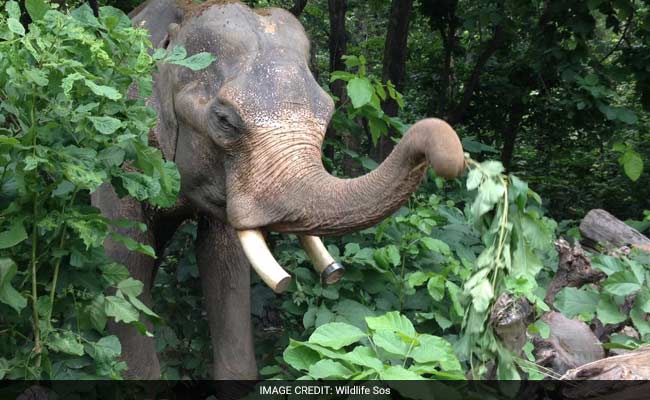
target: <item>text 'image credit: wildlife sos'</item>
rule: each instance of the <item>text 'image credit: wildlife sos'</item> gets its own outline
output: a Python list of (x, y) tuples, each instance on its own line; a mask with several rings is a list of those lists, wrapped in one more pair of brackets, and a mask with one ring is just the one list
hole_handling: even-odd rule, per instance
[[(414, 0), (147, 0), (10, 0), (3, 3), (0, 24), (0, 391), (17, 396), (119, 395), (177, 397), (184, 390), (199, 398), (265, 397), (283, 395), (427, 398), (443, 392), (456, 399), (488, 392), (496, 398), (525, 398), (550, 391), (564, 397), (637, 396), (645, 389), (640, 384), (582, 382), (650, 379), (650, 298), (650, 178), (643, 168), (650, 152), (650, 3), (624, 0), (557, 3)], [(58, 380), (97, 381), (97, 385), (60, 387)], [(143, 386), (121, 380), (155, 380), (159, 385)]]

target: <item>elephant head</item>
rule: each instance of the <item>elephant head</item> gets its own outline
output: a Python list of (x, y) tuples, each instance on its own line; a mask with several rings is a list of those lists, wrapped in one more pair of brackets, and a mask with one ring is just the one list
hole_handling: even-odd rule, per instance
[[(420, 183), (429, 165), (440, 176), (453, 179), (464, 170), (464, 159), (462, 146), (454, 130), (441, 119), (424, 119), (413, 125), (386, 160), (371, 173), (352, 179), (341, 179), (328, 174), (321, 161), (321, 147), (334, 107), (332, 99), (318, 84), (309, 70), (309, 41), (299, 21), (287, 11), (278, 8), (254, 10), (234, 1), (213, 1), (196, 6), (180, 6), (174, 3), (171, 11), (153, 21), (147, 21), (147, 12), (140, 13), (136, 18), (148, 25), (154, 44), (158, 41), (169, 48), (182, 44), (190, 55), (205, 51), (216, 55), (216, 61), (206, 69), (197, 72), (171, 64), (161, 65), (156, 79), (153, 103), (160, 115), (155, 135), (166, 156), (176, 162), (181, 174), (181, 192), (202, 212), (219, 215), (238, 231), (250, 261), (263, 274), (282, 276), (265, 246), (256, 230), (270, 230), (305, 235), (302, 242), (316, 261), (324, 264), (330, 261), (321, 243), (310, 239), (310, 235), (341, 234), (371, 226), (391, 214), (403, 204)], [(160, 25), (168, 25), (166, 34)]]

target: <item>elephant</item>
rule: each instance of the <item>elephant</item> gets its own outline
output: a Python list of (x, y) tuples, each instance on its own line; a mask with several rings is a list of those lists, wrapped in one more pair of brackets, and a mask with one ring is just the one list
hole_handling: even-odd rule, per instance
[[(454, 179), (466, 168), (460, 138), (445, 121), (428, 117), (413, 124), (390, 154), (376, 169), (360, 177), (345, 179), (330, 175), (322, 164), (322, 144), (334, 107), (333, 99), (318, 85), (309, 68), (310, 44), (302, 24), (288, 11), (277, 8), (252, 9), (236, 1), (214, 0), (199, 4), (184, 0), (149, 0), (131, 13), (133, 24), (146, 28), (155, 47), (171, 48), (182, 44), (189, 55), (206, 51), (216, 56), (216, 61), (199, 72), (173, 64), (160, 64), (154, 76), (154, 89), (147, 103), (157, 111), (158, 121), (149, 135), (150, 144), (158, 146), (166, 159), (175, 162), (182, 178), (177, 204), (167, 209), (156, 208), (127, 196), (119, 198), (110, 185), (101, 186), (92, 196), (92, 202), (107, 218), (125, 218), (147, 224), (148, 230), (115, 228), (139, 241), (152, 246), (160, 254), (178, 226), (187, 219), (197, 218), (197, 259), (213, 349), (213, 378), (218, 379), (257, 379), (250, 308), (250, 266), (278, 293), (285, 289), (290, 277), (276, 262), (264, 241), (264, 232), (297, 233), (326, 283), (339, 279), (342, 269), (331, 257), (317, 236), (338, 235), (370, 227), (395, 212), (418, 187), (430, 165), (438, 176)], [(119, 337), (128, 369), (126, 378), (159, 379), (160, 367), (153, 340), (127, 325), (111, 322), (108, 329)], [(127, 250), (122, 244), (107, 240), (104, 246), (108, 256), (128, 267), (131, 275), (145, 284), (141, 299), (149, 306), (156, 266), (153, 258)]]

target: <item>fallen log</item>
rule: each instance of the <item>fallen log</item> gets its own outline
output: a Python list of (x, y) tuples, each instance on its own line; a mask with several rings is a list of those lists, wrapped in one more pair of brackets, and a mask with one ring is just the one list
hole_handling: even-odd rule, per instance
[(639, 380), (650, 380), (650, 345), (625, 354), (601, 359), (570, 370), (563, 375), (561, 379), (566, 380), (582, 380), (586, 379), (595, 380), (628, 380), (632, 379)]
[(564, 374), (569, 370), (603, 358), (605, 353), (598, 339), (584, 322), (567, 318), (559, 312), (548, 312), (542, 316), (541, 320), (548, 324), (550, 332), (549, 338), (534, 337), (533, 342), (535, 347), (534, 354), (538, 365), (550, 368), (559, 374)]
[(580, 224), (579, 229), (583, 239), (583, 245), (588, 248), (596, 250), (598, 243), (610, 250), (623, 246), (632, 246), (646, 251), (650, 251), (650, 239), (614, 216), (606, 211), (601, 209), (594, 209), (589, 211)]

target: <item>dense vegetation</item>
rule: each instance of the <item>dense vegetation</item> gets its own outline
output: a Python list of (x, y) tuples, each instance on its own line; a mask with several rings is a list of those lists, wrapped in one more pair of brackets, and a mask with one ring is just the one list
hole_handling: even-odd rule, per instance
[[(447, 183), (431, 174), (403, 209), (377, 226), (358, 233), (326, 240), (330, 250), (349, 270), (341, 282), (324, 288), (293, 236), (271, 236), (274, 253), (295, 279), (286, 294), (277, 296), (254, 276), (252, 290), (258, 362), (264, 377), (409, 379), (419, 377), (461, 377), (538, 378), (551, 373), (534, 365), (532, 334), (548, 336), (548, 326), (538, 318), (552, 307), (569, 317), (604, 324), (625, 323), (638, 331), (639, 339), (612, 334), (606, 347), (634, 348), (650, 340), (650, 259), (642, 253), (623, 257), (593, 256), (593, 267), (607, 275), (601, 284), (562, 288), (551, 305), (544, 301), (545, 291), (559, 264), (553, 242), (559, 235), (579, 239), (576, 223), (590, 208), (604, 208), (643, 231), (649, 227), (650, 174), (643, 171), (650, 155), (650, 2), (619, 0), (552, 2), (298, 0), (294, 1), (249, 1), (250, 6), (282, 6), (300, 17), (312, 41), (312, 69), (319, 82), (335, 97), (338, 106), (324, 148), (324, 163), (335, 175), (352, 176), (376, 167), (408, 124), (427, 116), (445, 117), (457, 130), (470, 157), (466, 176)], [(142, 288), (121, 266), (106, 260), (101, 246), (111, 225), (126, 226), (129, 221), (108, 221), (88, 206), (90, 192), (106, 181), (123, 193), (158, 206), (169, 205), (178, 189), (178, 174), (145, 139), (155, 117), (141, 100), (126, 100), (126, 90), (132, 82), (146, 95), (155, 59), (199, 69), (211, 61), (207, 55), (186, 58), (182, 49), (148, 56), (149, 42), (117, 8), (103, 7), (97, 20), (88, 6), (58, 2), (63, 12), (53, 11), (42, 0), (29, 0), (22, 11), (14, 1), (4, 4), (0, 28), (0, 258), (0, 377), (119, 377), (125, 366), (119, 362), (120, 344), (105, 328), (107, 317), (139, 326), (143, 334), (154, 335), (166, 378), (209, 377), (211, 353), (193, 244), (197, 229), (191, 221), (181, 227), (162, 259), (155, 285), (153, 311), (136, 299)], [(523, 349), (509, 348), (494, 330), (492, 311), (497, 300), (525, 298), (534, 310)], [(154, 253), (152, 249), (111, 233), (135, 251)], [(109, 0), (105, 3), (129, 12), (137, 3)], [(153, 333), (137, 321), (140, 312), (155, 322)]]

